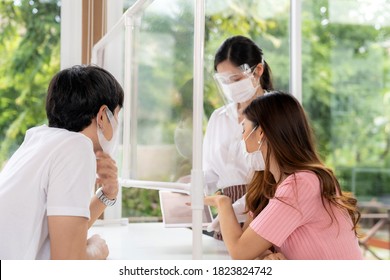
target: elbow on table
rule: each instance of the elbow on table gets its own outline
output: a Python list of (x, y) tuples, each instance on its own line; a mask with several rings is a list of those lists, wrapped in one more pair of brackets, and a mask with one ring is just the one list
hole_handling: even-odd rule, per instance
[(234, 260), (247, 260), (249, 259), (242, 257), (244, 256), (237, 256), (233, 255), (235, 256), (231, 255), (231, 259)]
[(231, 256), (232, 260), (247, 260), (252, 259), (246, 253), (244, 249), (240, 248), (231, 248), (233, 249), (229, 250), (230, 258)]

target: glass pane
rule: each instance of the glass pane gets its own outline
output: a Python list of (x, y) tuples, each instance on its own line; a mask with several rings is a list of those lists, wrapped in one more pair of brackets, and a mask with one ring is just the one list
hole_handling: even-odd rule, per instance
[[(192, 104), (193, 38), (194, 7), (192, 1), (179, 1), (161, 0), (152, 2), (143, 12), (138, 31), (135, 34), (134, 48), (133, 52), (135, 60), (132, 68), (133, 82), (133, 88), (137, 95), (136, 148), (136, 153), (132, 152), (130, 156), (135, 157), (135, 165), (131, 166), (131, 179), (154, 181), (174, 182), (182, 176), (190, 173), (192, 161)], [(161, 216), (158, 198), (158, 191), (132, 188), (123, 190), (123, 216)]]
[[(190, 174), (192, 166), (192, 126), (193, 84), (194, 1), (178, 0), (156, 0), (145, 9), (135, 27), (132, 50), (134, 60), (131, 68), (132, 90), (136, 95), (136, 106), (131, 109), (137, 111), (137, 120), (131, 136), (136, 143), (136, 153), (131, 151), (131, 164), (129, 172), (131, 179), (174, 182), (183, 177)], [(215, 109), (224, 105), (212, 77), (214, 73), (213, 64), (214, 54), (221, 43), (229, 36), (240, 34), (251, 38), (258, 43), (265, 53), (265, 58), (273, 71), (275, 87), (287, 90), (289, 86), (289, 4), (288, 0), (269, 1), (230, 1), (218, 0), (206, 2), (205, 67), (204, 127), (206, 127), (208, 118)], [(133, 188), (123, 190), (123, 216), (161, 216), (157, 191)], [(126, 8), (132, 5), (133, 1), (125, 1)]]
[[(135, 59), (132, 70), (134, 90), (137, 94), (137, 113), (136, 132), (137, 152), (131, 154), (136, 163), (131, 166), (130, 178), (134, 179), (156, 181), (169, 181), (173, 182), (190, 173), (192, 166), (192, 129), (193, 81), (194, 1), (180, 0), (156, 0), (142, 12), (139, 28), (135, 33), (134, 55)], [(228, 37), (239, 34), (252, 38), (264, 51), (266, 60), (273, 71), (275, 87), (287, 90), (289, 86), (289, 9), (289, 0), (270, 1), (232, 1), (218, 0), (206, 2), (205, 67), (204, 127), (206, 127), (208, 118), (214, 110), (223, 104), (212, 76), (214, 72), (213, 66), (214, 54), (221, 43)], [(131, 188), (123, 190), (123, 216), (161, 216), (157, 191)], [(130, 1), (124, 5), (132, 5)]]
[(390, 21), (390, 1), (347, 0), (343, 1), (328, 0), (326, 1), (303, 1), (303, 20), (302, 24), (303, 40), (303, 103), (312, 120), (319, 147), (326, 162), (336, 170), (344, 189), (351, 190), (361, 199), (375, 199), (390, 202), (390, 114), (390, 56)]
[(289, 40), (290, 0), (233, 0), (229, 1), (223, 0), (214, 0), (212, 1), (206, 1), (206, 20), (205, 65), (205, 102), (204, 107), (206, 116), (209, 117), (214, 109), (222, 106), (222, 101), (218, 94), (212, 75), (214, 74), (214, 56), (218, 48), (224, 40), (231, 36), (242, 35), (251, 38), (263, 51), (265, 60), (269, 65), (272, 71), (274, 88), (277, 89), (288, 91), (289, 87), (289, 73), (290, 69)]

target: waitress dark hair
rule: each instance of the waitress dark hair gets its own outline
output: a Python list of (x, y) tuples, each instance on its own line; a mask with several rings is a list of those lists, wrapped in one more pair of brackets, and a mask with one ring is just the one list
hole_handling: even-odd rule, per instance
[(260, 78), (260, 84), (263, 89), (267, 91), (270, 91), (274, 89), (273, 86), (271, 69), (267, 63), (263, 58), (263, 53), (262, 49), (258, 46), (250, 39), (243, 36), (239, 35), (228, 38), (224, 41), (217, 51), (215, 55), (214, 64), (214, 70), (217, 71), (217, 65), (226, 60), (238, 67), (246, 63), (252, 68), (263, 62), (264, 71)]

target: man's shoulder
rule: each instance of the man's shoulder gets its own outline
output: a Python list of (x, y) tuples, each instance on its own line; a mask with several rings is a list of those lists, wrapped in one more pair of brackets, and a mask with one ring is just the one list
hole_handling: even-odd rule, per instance
[(44, 126), (35, 127), (27, 131), (27, 136), (34, 137), (43, 141), (41, 142), (52, 142), (57, 144), (64, 144), (75, 145), (79, 144), (84, 146), (87, 145), (92, 146), (92, 141), (87, 137), (79, 132), (75, 132), (60, 128), (50, 127), (43, 125)]
[(93, 155), (93, 145), (91, 139), (90, 139), (81, 133), (77, 132), (73, 132), (65, 129), (44, 126), (35, 127), (29, 130), (26, 134), (26, 139), (25, 143), (28, 147), (33, 148), (38, 152), (42, 153), (46, 151), (49, 154), (55, 155), (56, 154), (71, 154), (78, 153), (81, 155), (79, 156), (89, 154)]

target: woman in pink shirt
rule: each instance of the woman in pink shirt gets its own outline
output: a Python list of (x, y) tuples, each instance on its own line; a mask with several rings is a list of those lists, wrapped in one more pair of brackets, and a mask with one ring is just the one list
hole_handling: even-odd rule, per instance
[(248, 220), (242, 229), (236, 220), (230, 198), (222, 195), (205, 197), (205, 203), (218, 208), (221, 232), (232, 259), (253, 259), (266, 256), (271, 248), (275, 248), (277, 254), (269, 255), (273, 258), (302, 259), (363, 259), (358, 243), (357, 228), (360, 215), (356, 207), (356, 199), (343, 192), (333, 172), (322, 163), (316, 151), (311, 130), (303, 108), (295, 98), (286, 93), (276, 91), (257, 98), (245, 109), (244, 114), (246, 118), (243, 125), (243, 134), (242, 147), (249, 163), (261, 159), (264, 155), (265, 171), (256, 172), (248, 188), (246, 199)]

